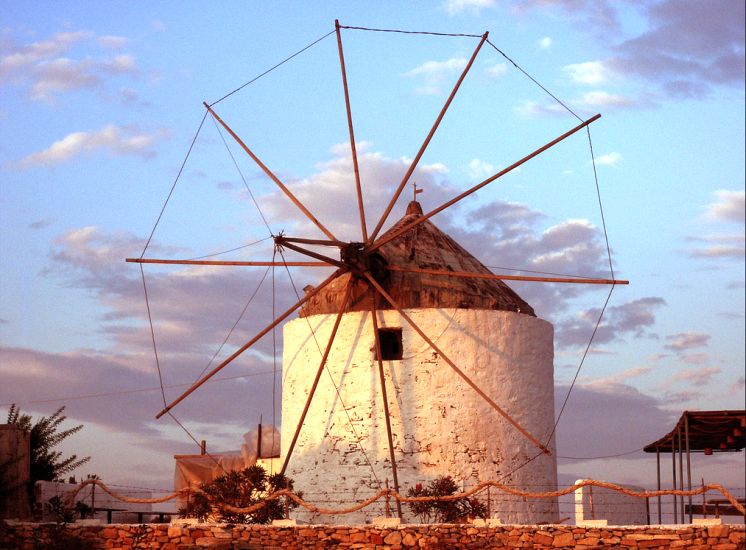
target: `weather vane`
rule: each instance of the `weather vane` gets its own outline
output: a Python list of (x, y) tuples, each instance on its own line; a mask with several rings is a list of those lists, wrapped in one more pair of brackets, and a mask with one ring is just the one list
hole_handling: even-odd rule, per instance
[(417, 195), (423, 192), (423, 189), (421, 188), (418, 189), (416, 182), (413, 182), (413, 200), (416, 201), (417, 199)]

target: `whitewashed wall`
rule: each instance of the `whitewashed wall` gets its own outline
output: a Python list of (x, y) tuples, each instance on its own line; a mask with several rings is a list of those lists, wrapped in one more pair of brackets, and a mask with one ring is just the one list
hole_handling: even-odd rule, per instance
[[(440, 475), (450, 475), (466, 488), (487, 480), (500, 480), (524, 490), (539, 491), (556, 489), (556, 462), (554, 456), (542, 455), (515, 472), (511, 471), (541, 452), (474, 392), (393, 310), (379, 313), (379, 325), (403, 328), (403, 360), (384, 362), (401, 493), (418, 482), (424, 484)], [(387, 480), (393, 485), (370, 315), (364, 311), (344, 314), (325, 373), (321, 379), (287, 472), (310, 501), (335, 507), (352, 504), (375, 493)], [(543, 443), (550, 434), (554, 416), (553, 377), (553, 325), (528, 315), (501, 311), (454, 309), (422, 309), (406, 311), (432, 340), (500, 406)], [(287, 322), (284, 329), (282, 443), (285, 457), (334, 322), (335, 315), (316, 315)], [(503, 496), (492, 490), (490, 501), (492, 514), (505, 522), (526, 523), (558, 520), (556, 500), (535, 501)], [(352, 515), (315, 517), (299, 512), (298, 519), (323, 522), (360, 523), (384, 514), (383, 503)]]

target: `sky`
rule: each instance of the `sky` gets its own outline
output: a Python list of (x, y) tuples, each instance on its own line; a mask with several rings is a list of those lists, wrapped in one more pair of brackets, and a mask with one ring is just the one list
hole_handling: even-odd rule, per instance
[[(684, 410), (744, 409), (744, 3), (736, 0), (631, 2), (568, 0), (447, 0), (443, 2), (215, 3), (208, 8), (198, 2), (4, 3), (0, 45), (0, 406), (15, 404), (37, 417), (65, 405), (70, 424), (86, 425), (62, 449), (93, 458), (78, 474), (97, 473), (107, 483), (163, 489), (172, 487), (173, 456), (198, 450), (188, 434), (169, 418), (153, 418), (163, 406), (140, 269), (127, 257), (145, 257), (194, 258), (216, 254), (223, 260), (272, 259), (271, 235), (322, 236), (211, 118), (205, 116), (204, 100), (321, 221), (343, 240), (361, 239), (334, 22), (347, 26), (489, 36), (413, 174), (427, 212), (598, 113), (599, 120), (431, 220), (496, 272), (528, 274), (532, 271), (611, 278), (607, 241), (615, 277), (631, 281), (628, 286), (609, 287), (527, 283), (510, 284), (555, 330), (555, 378), (558, 409), (578, 373), (557, 428), (560, 483), (587, 477), (654, 487), (655, 459), (639, 450), (667, 433)], [(480, 40), (472, 36), (441, 36), (341, 30), (368, 227), (374, 226)], [(171, 401), (206, 369), (228, 355), (293, 302), (303, 287), (326, 276), (325, 268), (145, 267), (144, 272), (165, 398)], [(278, 329), (173, 411), (192, 436), (216, 451), (239, 448), (242, 434), (258, 423), (280, 423), (282, 333)], [(694, 477), (744, 491), (744, 459), (742, 454), (694, 457)], [(408, 187), (387, 223), (398, 220), (413, 191)], [(609, 302), (585, 360), (584, 353), (607, 297)], [(319, 39), (314, 45), (263, 76), (264, 72)]]

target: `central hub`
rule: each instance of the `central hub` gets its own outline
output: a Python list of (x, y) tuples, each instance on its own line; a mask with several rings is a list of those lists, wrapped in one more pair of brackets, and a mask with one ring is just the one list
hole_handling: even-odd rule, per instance
[(384, 283), (388, 278), (389, 273), (387, 267), (387, 262), (385, 258), (377, 252), (370, 253), (366, 252), (364, 243), (352, 242), (341, 247), (340, 254), (341, 260), (350, 270), (353, 275), (360, 278), (364, 278), (363, 273), (369, 272), (374, 279), (380, 283)]

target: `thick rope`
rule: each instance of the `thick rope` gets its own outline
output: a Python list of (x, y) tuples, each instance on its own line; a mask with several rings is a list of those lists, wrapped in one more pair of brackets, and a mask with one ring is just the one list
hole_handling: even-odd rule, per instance
[[(554, 498), (571, 493), (580, 488), (588, 486), (604, 488), (632, 497), (646, 499), (668, 495), (685, 496), (694, 496), (717, 490), (741, 515), (746, 515), (746, 509), (726, 488), (719, 484), (709, 484), (690, 490), (677, 490), (673, 489), (650, 491), (635, 491), (610, 482), (595, 480), (584, 480), (571, 486), (556, 491), (536, 492), (522, 491), (495, 481), (482, 482), (469, 490), (455, 495), (411, 497), (403, 496), (392, 489), (382, 489), (372, 496), (347, 508), (322, 508), (306, 501), (290, 490), (285, 489), (274, 492), (264, 497), (262, 501), (254, 505), (242, 508), (220, 503), (216, 503), (216, 508), (239, 514), (249, 514), (261, 509), (269, 501), (276, 500), (282, 497), (286, 497), (313, 513), (325, 515), (340, 515), (356, 512), (374, 503), (383, 497), (392, 498), (404, 503), (446, 501), (458, 500), (471, 497), (491, 487), (514, 496), (541, 499)], [(86, 485), (98, 485), (104, 492), (121, 501), (135, 503), (162, 503), (176, 498), (203, 491), (199, 489), (183, 489), (159, 498), (132, 498), (121, 495), (108, 488), (102, 481), (95, 479), (84, 480), (67, 498), (70, 503)]]

